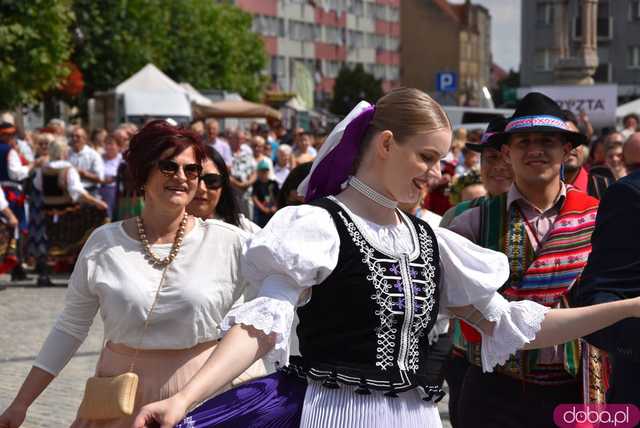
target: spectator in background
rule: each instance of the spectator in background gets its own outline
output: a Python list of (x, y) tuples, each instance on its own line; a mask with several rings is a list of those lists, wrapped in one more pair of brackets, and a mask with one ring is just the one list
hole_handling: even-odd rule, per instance
[(108, 217), (112, 219), (115, 212), (117, 201), (117, 187), (116, 183), (118, 171), (121, 163), (122, 163), (122, 155), (117, 141), (113, 137), (108, 137), (104, 145), (104, 152), (103, 156), (104, 168), (104, 179), (100, 189), (100, 195), (102, 199), (108, 206)]
[(121, 152), (123, 153), (127, 150), (129, 146), (129, 142), (132, 136), (125, 128), (121, 127), (112, 132), (112, 136), (120, 148)]
[(192, 132), (193, 132), (203, 139), (203, 141), (206, 141), (206, 136), (205, 127), (203, 121), (200, 120), (196, 120), (191, 123), (190, 128)]
[(481, 175), (479, 171), (475, 169), (472, 169), (463, 175), (457, 176), (451, 188), (450, 195), (451, 203), (454, 205), (462, 202), (477, 199), (486, 196), (487, 191), (483, 184)]
[[(588, 171), (584, 166), (586, 157), (585, 152), (587, 150), (586, 146), (581, 144), (571, 150), (563, 165), (564, 171), (564, 182), (571, 185), (595, 198), (600, 199), (605, 190), (613, 180), (610, 176), (606, 176), (598, 173), (599, 169), (604, 167), (597, 166)], [(574, 132), (581, 132), (578, 127), (578, 120), (572, 112), (568, 110), (563, 110), (565, 123), (570, 130)]]
[(462, 153), (462, 149), (464, 148), (467, 141), (467, 130), (463, 128), (459, 128), (453, 132), (453, 138), (451, 147), (449, 153), (445, 156), (444, 161), (451, 164), (455, 167), (458, 163)]
[(623, 121), (623, 128), (620, 133), (625, 141), (630, 135), (638, 131), (638, 127), (640, 124), (640, 120), (637, 114), (631, 113), (624, 116)]
[(627, 175), (627, 173), (624, 162), (623, 157), (623, 147), (624, 143), (616, 141), (612, 141), (606, 145), (606, 164), (609, 168), (613, 174), (614, 178), (616, 181), (623, 177)]
[(580, 133), (581, 133), (587, 137), (588, 141), (592, 141), (591, 140), (594, 134), (594, 130), (589, 118), (586, 112), (582, 110), (578, 116), (576, 125)]
[(229, 171), (222, 156), (211, 146), (205, 146), (205, 159), (203, 163), (203, 172), (195, 196), (187, 207), (187, 213), (203, 219), (215, 218), (235, 226), (249, 233), (256, 233), (261, 228), (251, 221), (240, 212), (233, 194), (229, 179)]
[(455, 169), (456, 176), (462, 176), (473, 171), (479, 171), (480, 167), (480, 155), (479, 153), (468, 148), (464, 147), (462, 150), (462, 155), (463, 159), (461, 163), (459, 161)]
[(251, 146), (253, 153), (254, 158), (256, 165), (263, 161), (269, 166), (269, 179), (274, 179), (275, 178), (274, 174), (273, 163), (270, 156), (265, 154), (266, 148), (268, 145), (263, 137), (257, 135), (251, 138)]
[(312, 138), (311, 134), (305, 131), (301, 128), (297, 128), (295, 133), (294, 142), (293, 152), (294, 156), (294, 162), (296, 165), (299, 164), (309, 162), (314, 160), (317, 155), (317, 151), (312, 147)]
[(66, 131), (66, 125), (64, 121), (61, 119), (55, 118), (50, 120), (49, 121), (46, 127), (55, 135), (65, 137)]
[(233, 160), (233, 156), (230, 144), (219, 136), (219, 124), (217, 120), (213, 118), (206, 119), (205, 125), (207, 134), (207, 144), (215, 149), (222, 157), (225, 161), (227, 167), (231, 167)]
[(274, 173), (275, 179), (279, 186), (281, 187), (288, 176), (291, 170), (292, 158), (292, 150), (291, 146), (285, 145), (279, 145), (276, 156), (276, 163), (274, 166)]
[(253, 220), (259, 227), (264, 227), (276, 211), (278, 207), (276, 203), (279, 187), (276, 181), (269, 178), (270, 174), (270, 164), (264, 159), (257, 163), (257, 179), (253, 186), (252, 197), (254, 208), (254, 215)]
[(74, 126), (71, 132), (70, 144), (72, 151), (69, 157), (69, 161), (77, 170), (80, 176), (82, 184), (87, 192), (94, 196), (98, 194), (99, 187), (104, 178), (104, 163), (102, 157), (93, 149), (88, 144), (87, 132), (79, 126)]
[[(24, 138), (20, 138), (20, 137), (17, 133), (16, 138), (16, 149), (18, 153), (21, 157), (26, 163), (32, 163), (34, 160), (34, 156), (32, 144), (29, 143), (29, 138), (28, 133), (25, 133)], [(4, 112), (0, 118), (0, 123), (8, 123), (17, 128), (15, 123), (15, 119), (13, 115), (8, 112)]]
[(232, 130), (229, 135), (229, 143), (233, 159), (232, 161), (230, 181), (233, 188), (235, 197), (241, 212), (249, 218), (252, 218), (253, 213), (251, 195), (251, 187), (257, 179), (256, 168), (256, 163), (251, 149), (244, 141), (245, 139), (244, 132), (240, 130)]
[(23, 189), (23, 182), (28, 176), (33, 165), (22, 158), (17, 149), (17, 129), (10, 122), (0, 123), (0, 183), (11, 210), (18, 219), (19, 223), (18, 231), (19, 235), (17, 253), (18, 262), (12, 272), (12, 280), (22, 280), (27, 278), (21, 264), (22, 254), (24, 246), (23, 233), (26, 233), (28, 227), (25, 206), (25, 199)]
[(266, 144), (264, 152), (266, 156), (270, 157), (273, 162), (276, 162), (277, 151), (280, 144), (275, 137), (275, 133), (272, 132), (267, 124), (260, 124), (257, 130), (257, 134), (265, 140)]
[(277, 205), (279, 209), (289, 206), (296, 205), (304, 204), (304, 197), (297, 193), (297, 189), (300, 184), (309, 174), (312, 166), (312, 162), (301, 164), (293, 168), (280, 189), (277, 200)]
[(103, 155), (105, 150), (104, 145), (105, 147), (105, 143), (108, 133), (105, 128), (99, 128), (93, 130), (91, 134), (91, 138), (90, 145), (93, 149), (101, 155)]
[(623, 147), (623, 157), (626, 169), (628, 174), (631, 174), (639, 170), (640, 170), (640, 132), (636, 132), (629, 137)]
[(601, 136), (591, 143), (587, 162), (586, 166), (590, 174), (594, 174), (612, 177), (612, 175), (605, 163), (606, 159), (606, 144), (613, 139), (619, 139), (624, 141), (620, 133), (615, 132), (609, 134), (605, 137)]

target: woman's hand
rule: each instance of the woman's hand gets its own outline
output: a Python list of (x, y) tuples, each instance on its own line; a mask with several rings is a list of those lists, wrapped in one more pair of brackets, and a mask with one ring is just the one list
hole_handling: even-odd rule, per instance
[[(172, 428), (176, 425), (183, 419), (187, 412), (187, 405), (176, 395), (167, 399), (149, 404), (141, 408), (136, 417), (132, 428), (149, 428), (153, 427), (166, 428)], [(0, 424), (0, 428), (3, 428)]]
[(17, 428), (21, 426), (25, 419), (26, 415), (27, 408), (13, 405), (6, 409), (4, 413), (0, 417), (0, 428)]

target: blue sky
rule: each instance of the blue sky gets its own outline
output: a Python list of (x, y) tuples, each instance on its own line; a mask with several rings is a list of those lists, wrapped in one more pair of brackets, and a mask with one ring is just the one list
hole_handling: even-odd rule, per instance
[[(511, 68), (518, 70), (520, 61), (520, 32), (521, 0), (472, 0), (472, 3), (484, 6), (489, 10), (492, 18), (492, 51), (495, 63), (507, 70)], [(450, 0), (451, 3), (464, 3), (464, 0)]]

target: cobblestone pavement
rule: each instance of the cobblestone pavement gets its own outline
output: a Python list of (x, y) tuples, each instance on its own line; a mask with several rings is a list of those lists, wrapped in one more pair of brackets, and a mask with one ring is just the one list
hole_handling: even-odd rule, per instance
[[(28, 283), (8, 284), (7, 290), (0, 290), (0, 413), (10, 403), (29, 370), (57, 315), (63, 308), (65, 288), (63, 280), (55, 280), (60, 286), (49, 288), (37, 288)], [(86, 379), (93, 374), (101, 346), (102, 334), (101, 318), (97, 316), (88, 337), (76, 355), (42, 395), (35, 402), (29, 410), (23, 428), (57, 427), (68, 427), (72, 421), (81, 399)], [(441, 414), (444, 420), (443, 427), (449, 428), (446, 398), (440, 402)], [(0, 284), (7, 282), (0, 279)]]

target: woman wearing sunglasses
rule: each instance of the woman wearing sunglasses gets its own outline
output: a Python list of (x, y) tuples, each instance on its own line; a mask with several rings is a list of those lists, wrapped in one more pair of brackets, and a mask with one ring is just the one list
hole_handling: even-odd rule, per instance
[[(133, 371), (139, 376), (135, 405), (136, 409), (147, 403), (173, 395), (197, 372), (212, 353), (220, 336), (219, 323), (245, 290), (245, 283), (238, 268), (245, 235), (235, 227), (216, 221), (206, 221), (188, 214), (185, 209), (196, 193), (202, 171), (204, 148), (198, 136), (189, 131), (177, 128), (164, 121), (152, 121), (134, 136), (125, 157), (136, 187), (144, 194), (145, 204), (141, 216), (105, 225), (95, 230), (83, 248), (69, 282), (64, 307), (25, 381), (12, 404), (0, 417), (0, 428), (17, 427), (22, 424), (28, 408), (73, 356), (86, 337), (98, 309), (103, 320), (105, 344), (96, 369), (97, 377), (110, 377)], [(72, 427), (131, 427), (132, 418), (125, 416), (99, 421), (91, 417), (76, 419)]]
[(252, 233), (259, 231), (260, 227), (248, 219), (240, 212), (230, 184), (228, 167), (220, 154), (212, 146), (205, 146), (205, 159), (203, 163), (203, 169), (199, 184), (194, 197), (187, 207), (187, 212), (192, 215), (204, 219), (215, 218), (238, 227), (247, 232)]

